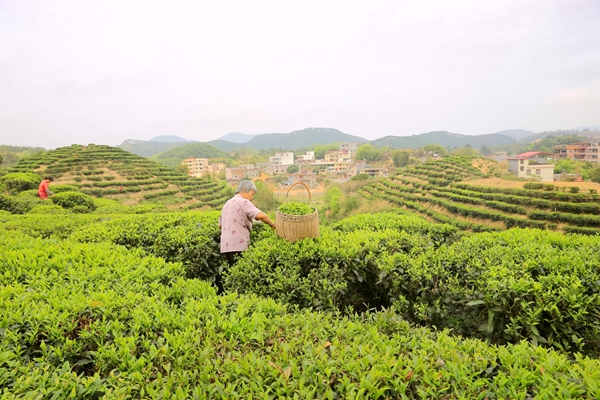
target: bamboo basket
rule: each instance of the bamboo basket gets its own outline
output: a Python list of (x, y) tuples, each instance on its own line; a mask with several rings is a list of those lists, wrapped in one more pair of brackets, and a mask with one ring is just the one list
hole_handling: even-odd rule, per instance
[[(319, 237), (319, 221), (318, 212), (314, 206), (311, 207), (315, 210), (312, 214), (304, 215), (294, 215), (282, 213), (277, 210), (276, 213), (276, 231), (279, 237), (283, 238), (291, 242), (307, 238)], [(290, 191), (295, 185), (300, 184), (305, 187), (308, 193), (309, 199), (308, 203), (310, 204), (311, 194), (309, 188), (305, 183), (298, 181), (291, 185), (288, 190), (285, 200), (288, 196)]]

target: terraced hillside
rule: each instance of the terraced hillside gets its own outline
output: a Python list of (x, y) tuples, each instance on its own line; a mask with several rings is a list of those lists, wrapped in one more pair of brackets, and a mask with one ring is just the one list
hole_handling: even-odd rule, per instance
[(41, 176), (52, 175), (55, 179), (54, 184), (67, 184), (79, 187), (80, 191), (91, 196), (115, 199), (124, 204), (133, 205), (148, 203), (159, 203), (174, 208), (180, 207), (189, 209), (200, 208), (219, 208), (232, 194), (232, 190), (224, 182), (220, 183), (210, 178), (193, 178), (173, 169), (115, 147), (91, 144), (86, 146), (76, 145), (61, 148), (21, 160), (18, 164), (8, 170), (11, 172), (34, 172)]
[(467, 181), (486, 177), (479, 169), (474, 167), (470, 159), (462, 157), (452, 157), (445, 159), (428, 161), (420, 165), (402, 170), (399, 174), (389, 179), (385, 179), (365, 187), (360, 193), (365, 198), (381, 198), (399, 206), (408, 208), (435, 221), (453, 224), (463, 230), (476, 231), (492, 231), (515, 227), (525, 227), (556, 230), (567, 232), (590, 234), (600, 233), (600, 197), (593, 188), (584, 193), (578, 193), (579, 189), (535, 182), (524, 183), (522, 188), (489, 187), (470, 184)]

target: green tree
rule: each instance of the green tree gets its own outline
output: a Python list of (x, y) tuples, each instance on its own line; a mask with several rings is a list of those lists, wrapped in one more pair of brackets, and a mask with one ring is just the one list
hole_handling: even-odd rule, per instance
[(329, 210), (329, 217), (335, 217), (340, 209), (340, 199), (342, 195), (341, 189), (336, 185), (332, 185), (326, 190), (325, 195), (325, 199), (326, 209)]
[(376, 161), (380, 160), (382, 156), (382, 152), (378, 149), (369, 144), (366, 144), (359, 147), (356, 152), (355, 159), (361, 160), (365, 160), (368, 162)]
[(481, 154), (487, 155), (488, 154), (492, 154), (494, 153), (491, 147), (487, 145), (482, 145), (480, 149)]
[(294, 165), (290, 165), (287, 169), (287, 172), (291, 174), (295, 173), (299, 171), (299, 167), (297, 165), (293, 164)]
[(564, 159), (560, 160), (555, 164), (554, 171), (555, 174), (570, 173), (574, 173), (575, 167), (575, 161), (571, 159)]
[(410, 153), (409, 152), (404, 150), (404, 151), (399, 150), (394, 152), (393, 157), (392, 157), (394, 165), (397, 167), (402, 167), (406, 166), (409, 162), (410, 157)]
[(273, 193), (263, 181), (256, 181), (255, 183), (257, 190), (253, 199), (253, 203), (263, 212), (272, 211), (276, 210), (280, 203), (275, 197)]
[(316, 146), (313, 150), (315, 154), (315, 159), (323, 159), (327, 151), (334, 151), (339, 150), (339, 143), (331, 143), (333, 144), (328, 144)]
[(600, 183), (600, 167), (597, 167), (591, 171), (589, 175), (592, 182)]
[(354, 176), (349, 180), (354, 181), (363, 181), (369, 179), (369, 175), (365, 173), (361, 173)]
[(174, 169), (179, 172), (184, 173), (182, 174), (188, 175), (189, 171), (189, 169), (187, 165), (185, 164), (178, 164), (180, 165), (176, 165)]
[(423, 146), (423, 151), (426, 152), (431, 152), (436, 153), (441, 157), (445, 157), (449, 155), (449, 153), (447, 149), (441, 145), (433, 143)]
[(475, 156), (480, 155), (479, 151), (476, 151), (478, 150), (472, 148), (469, 144), (468, 144), (463, 147), (453, 149), (451, 153), (452, 155), (459, 156)]

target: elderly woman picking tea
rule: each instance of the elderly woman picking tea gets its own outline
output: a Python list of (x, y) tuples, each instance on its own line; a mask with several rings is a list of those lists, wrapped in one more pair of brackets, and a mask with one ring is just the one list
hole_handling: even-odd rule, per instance
[[(269, 217), (255, 206), (252, 202), (253, 197), (257, 190), (255, 184), (249, 180), (242, 180), (238, 185), (235, 196), (226, 202), (222, 209), (219, 219), (219, 226), (221, 230), (220, 251), (225, 256), (230, 267), (234, 263), (237, 255), (248, 248), (250, 240), (250, 232), (252, 228), (252, 220), (255, 219), (263, 222), (267, 224), (273, 229), (275, 229), (275, 224)], [(220, 275), (216, 282), (219, 293), (223, 292)]]

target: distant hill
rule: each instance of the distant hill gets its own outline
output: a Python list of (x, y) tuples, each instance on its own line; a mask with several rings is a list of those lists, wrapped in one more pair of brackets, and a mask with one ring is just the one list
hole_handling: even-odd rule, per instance
[(177, 136), (171, 135), (161, 135), (149, 140), (151, 142), (194, 142)]
[(387, 136), (370, 142), (373, 146), (380, 147), (388, 146), (394, 148), (419, 148), (425, 145), (434, 143), (447, 147), (463, 147), (467, 145), (477, 149), (484, 145), (491, 146), (495, 146), (516, 143), (515, 139), (506, 135), (502, 134), (470, 135), (466, 135), (442, 131), (434, 131), (417, 135), (407, 136)]
[(508, 130), (504, 130), (499, 132), (495, 132), (495, 134), (499, 134), (508, 136), (513, 138), (517, 140), (517, 141), (536, 135), (536, 133), (532, 131), (521, 129), (512, 129)]
[(597, 126), (585, 126), (577, 127), (576, 130), (581, 131), (600, 131), (600, 126), (596, 125)]
[(230, 153), (236, 150), (243, 148), (248, 148), (248, 147), (247, 143), (236, 143), (225, 140), (219, 140), (221, 139), (216, 140), (212, 140), (205, 143), (220, 150), (226, 152)]
[(224, 151), (232, 151), (238, 148), (244, 147), (258, 150), (281, 149), (291, 151), (310, 147), (318, 145), (327, 144), (338, 142), (352, 142), (367, 143), (366, 139), (360, 137), (347, 134), (332, 128), (306, 128), (306, 129), (295, 131), (288, 133), (273, 133), (257, 135), (246, 143), (239, 143), (237, 144), (220, 140), (207, 142), (207, 143)]
[(119, 148), (132, 153), (143, 157), (147, 157), (164, 152), (170, 149), (188, 144), (188, 141), (182, 142), (172, 142), (150, 141), (139, 140), (131, 139), (127, 139), (122, 144), (117, 146)]
[(256, 136), (258, 135), (252, 135), (236, 132), (231, 132), (217, 139), (234, 143), (246, 143)]
[(192, 143), (177, 147), (156, 155), (150, 157), (150, 159), (158, 162), (164, 165), (173, 167), (179, 165), (185, 158), (229, 158), (229, 154), (205, 143)]

